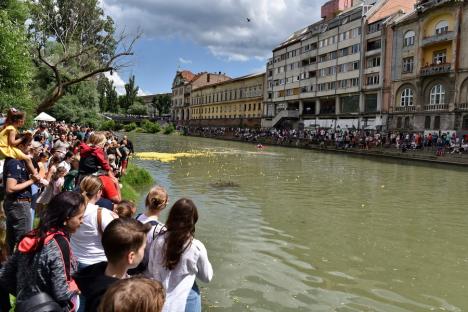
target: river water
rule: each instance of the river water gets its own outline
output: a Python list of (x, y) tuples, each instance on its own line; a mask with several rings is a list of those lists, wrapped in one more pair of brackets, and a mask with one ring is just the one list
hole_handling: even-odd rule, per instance
[(258, 152), (254, 145), (193, 137), (136, 134), (131, 138), (138, 151), (202, 153), (194, 157), (181, 157), (169, 162), (153, 160), (134, 160), (138, 164), (149, 170), (157, 182), (167, 188), (170, 195), (169, 206), (182, 196), (192, 198), (199, 209), (196, 237), (205, 243), (216, 275), (210, 284), (201, 284), (205, 311), (468, 311), (468, 195), (467, 171), (458, 168), (371, 159), (297, 149), (270, 147)]

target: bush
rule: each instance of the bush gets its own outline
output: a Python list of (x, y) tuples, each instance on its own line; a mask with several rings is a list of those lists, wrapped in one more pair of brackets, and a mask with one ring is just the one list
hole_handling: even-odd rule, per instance
[(164, 127), (163, 133), (167, 135), (168, 135), (174, 132), (175, 130), (175, 128), (173, 124), (170, 123), (168, 124)]
[(130, 163), (127, 168), (126, 173), (121, 179), (122, 184), (128, 184), (132, 186), (133, 187), (139, 187), (148, 185), (153, 183), (154, 182), (152, 177), (150, 173), (146, 170), (131, 163)]
[(99, 129), (103, 131), (111, 131), (115, 129), (116, 125), (115, 121), (113, 120), (106, 120), (101, 124)]
[(148, 133), (157, 133), (161, 131), (160, 125), (158, 123), (154, 123), (148, 120), (144, 120), (141, 124), (141, 126), (147, 134)]
[(132, 123), (126, 125), (122, 128), (127, 132), (129, 132), (135, 130), (137, 127), (136, 123), (132, 122)]

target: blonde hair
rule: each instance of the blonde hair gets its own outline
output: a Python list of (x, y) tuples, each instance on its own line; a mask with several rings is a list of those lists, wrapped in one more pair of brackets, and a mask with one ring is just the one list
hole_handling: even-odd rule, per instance
[(107, 141), (107, 139), (104, 133), (100, 132), (95, 132), (97, 133), (94, 133), (89, 137), (88, 142), (91, 145), (97, 146), (99, 147), (103, 147)]
[(112, 284), (107, 290), (103, 296), (100, 304), (98, 308), (99, 312), (161, 312), (165, 301), (165, 290), (160, 282), (142, 277), (131, 277), (133, 278), (119, 280)]
[(166, 206), (168, 197), (167, 192), (162, 186), (155, 185), (157, 186), (152, 187), (148, 193), (145, 200), (145, 205), (148, 209), (153, 210), (161, 210)]
[(90, 175), (91, 176), (87, 176), (81, 181), (80, 186), (80, 191), (82, 194), (84, 196), (89, 200), (93, 197), (102, 189), (103, 185), (102, 181), (99, 177)]

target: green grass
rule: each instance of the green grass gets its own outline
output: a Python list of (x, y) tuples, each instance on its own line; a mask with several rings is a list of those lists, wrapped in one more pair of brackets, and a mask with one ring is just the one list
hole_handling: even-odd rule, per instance
[(148, 171), (131, 163), (127, 167), (126, 175), (121, 178), (122, 187), (121, 192), (122, 199), (126, 199), (131, 200), (136, 202), (140, 198), (140, 193), (138, 190), (150, 185), (154, 183), (154, 181), (152, 177)]

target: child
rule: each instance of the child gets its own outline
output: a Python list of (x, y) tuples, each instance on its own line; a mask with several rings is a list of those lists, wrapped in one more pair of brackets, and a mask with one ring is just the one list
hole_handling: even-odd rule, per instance
[(64, 182), (64, 178), (66, 174), (66, 168), (64, 167), (58, 167), (54, 173), (52, 175), (51, 179), (45, 189), (39, 196), (37, 200), (37, 204), (39, 204), (43, 207), (49, 204), (49, 203), (53, 197), (61, 192), (63, 187)]
[(78, 272), (74, 277), (86, 301), (85, 311), (95, 311), (99, 305), (101, 298), (109, 287), (120, 279), (128, 278), (127, 270), (131, 268), (135, 268), (143, 258), (144, 251), (146, 244), (146, 237), (150, 227), (130, 218), (119, 218), (114, 220), (107, 226), (102, 235), (102, 243), (107, 260), (107, 262), (102, 262), (91, 265)]
[(79, 173), (81, 176), (85, 176), (93, 174), (101, 170), (106, 171), (109, 177), (115, 178), (114, 177), (113, 171), (106, 157), (104, 150), (104, 146), (106, 143), (106, 136), (102, 133), (93, 133), (89, 139), (88, 144), (84, 143), (80, 143), (80, 154)]
[(129, 279), (121, 280), (113, 284), (106, 292), (103, 297), (98, 310), (100, 312), (161, 312), (165, 299), (165, 292), (160, 282), (141, 277), (135, 277)]
[(115, 206), (113, 210), (119, 217), (120, 218), (132, 218), (136, 211), (136, 207), (134, 202), (127, 200), (122, 200)]
[(40, 179), (37, 173), (37, 171), (34, 167), (31, 158), (24, 153), (19, 149), (16, 146), (22, 142), (23, 142), (25, 138), (21, 138), (15, 139), (18, 132), (17, 129), (23, 126), (25, 121), (25, 116), (24, 112), (19, 111), (12, 107), (8, 112), (6, 120), (4, 125), (0, 133), (0, 155), (6, 158), (13, 158), (25, 161), (29, 173), (33, 176), (36, 181)]
[(77, 155), (72, 158), (71, 165), (71, 169), (67, 174), (65, 177), (64, 186), (64, 190), (67, 191), (72, 191), (76, 189), (77, 183), (79, 164), (79, 156)]

